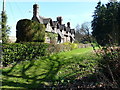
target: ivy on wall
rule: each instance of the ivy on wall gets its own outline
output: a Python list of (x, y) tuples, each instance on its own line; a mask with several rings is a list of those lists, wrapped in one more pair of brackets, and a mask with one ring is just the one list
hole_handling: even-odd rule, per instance
[(49, 32), (46, 32), (46, 35), (49, 39), (50, 37), (50, 43), (56, 43), (56, 37), (58, 37), (58, 34)]

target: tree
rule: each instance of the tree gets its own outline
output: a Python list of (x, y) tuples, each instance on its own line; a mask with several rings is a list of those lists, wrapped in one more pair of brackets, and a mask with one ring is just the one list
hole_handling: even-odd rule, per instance
[(80, 27), (79, 23), (76, 27), (75, 39), (77, 43), (78, 41), (80, 44), (82, 36), (80, 33)]
[(102, 4), (100, 3), (102, 2), (98, 2), (98, 4), (95, 11), (94, 12), (92, 24), (92, 28), (93, 32), (92, 33), (93, 35), (96, 39), (99, 44), (103, 46), (113, 43), (111, 44), (119, 44), (120, 40), (119, 42), (120, 35), (119, 37), (120, 31), (119, 32), (120, 27), (119, 20), (120, 20), (119, 13), (120, 13), (119, 11), (120, 7), (120, 3), (116, 2), (110, 2), (107, 4), (106, 5)]
[(2, 39), (2, 43), (7, 43), (8, 41), (8, 35), (10, 31), (10, 27), (8, 27), (7, 22), (7, 16), (5, 12), (3, 11), (2, 10), (1, 17), (1, 21), (0, 26), (1, 24), (1, 30), (2, 34), (1, 37)]
[(90, 32), (90, 23), (88, 22), (86, 22), (82, 24), (80, 28), (80, 25), (77, 25), (76, 27), (75, 40), (76, 40), (80, 43), (86, 43), (90, 41), (90, 35), (91, 37)]
[(117, 0), (109, 0), (109, 2), (117, 2)]
[(17, 29), (16, 33), (17, 41), (15, 42), (44, 42), (45, 38), (45, 26), (44, 25), (37, 22), (26, 19), (22, 19), (24, 20), (19, 20), (17, 23), (16, 29)]
[[(2, 32), (0, 28), (0, 40), (2, 40)], [(1, 27), (0, 27), (1, 28)]]

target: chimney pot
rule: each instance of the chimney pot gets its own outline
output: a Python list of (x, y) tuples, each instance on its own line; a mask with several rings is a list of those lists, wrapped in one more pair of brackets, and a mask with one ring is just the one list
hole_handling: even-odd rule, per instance
[(38, 4), (34, 4), (33, 7), (33, 15), (35, 16), (39, 16), (39, 5)]
[(70, 27), (70, 22), (67, 22), (67, 27), (71, 28)]
[(58, 19), (57, 20), (60, 25), (62, 24), (62, 17), (60, 16), (56, 18)]

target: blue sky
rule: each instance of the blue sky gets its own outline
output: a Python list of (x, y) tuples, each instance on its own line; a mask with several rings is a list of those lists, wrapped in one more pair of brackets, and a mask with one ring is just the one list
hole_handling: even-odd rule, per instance
[[(68, 21), (71, 22), (71, 27), (74, 28), (75, 28), (77, 24), (81, 25), (82, 23), (87, 22), (91, 22), (93, 13), (97, 4), (97, 3), (99, 0), (90, 0), (92, 1), (88, 0), (76, 0), (76, 2), (71, 0), (70, 2), (70, 0), (66, 0), (66, 2), (64, 2), (58, 1), (58, 2), (54, 0), (49, 0), (49, 3), (48, 0), (43, 0), (45, 1), (41, 0), (42, 1), (38, 0), (27, 0), (29, 1), (25, 0), (6, 0), (6, 8), (5, 8), (7, 15), (8, 19), (8, 23), (7, 24), (11, 27), (11, 31), (10, 36), (15, 36), (16, 34), (16, 25), (17, 21), (19, 21), (21, 19), (31, 19), (33, 14), (33, 4), (37, 3), (38, 5), (39, 3), (39, 11), (40, 15), (45, 17), (52, 18), (53, 21), (55, 21), (57, 16), (62, 16), (63, 20), (63, 22), (65, 25)], [(2, 0), (0, 0), (0, 11), (2, 11)], [(101, 0), (104, 4), (105, 3), (109, 0)]]

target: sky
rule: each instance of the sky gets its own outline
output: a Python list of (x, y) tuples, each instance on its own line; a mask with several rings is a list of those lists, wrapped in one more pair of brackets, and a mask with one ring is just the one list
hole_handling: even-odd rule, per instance
[[(61, 23), (66, 24), (68, 22), (72, 23), (71, 24), (71, 28), (75, 28), (77, 25), (78, 24), (80, 25), (85, 22), (91, 22), (93, 18), (92, 16), (93, 14), (98, 1), (101, 1), (99, 0), (6, 0), (5, 6), (5, 10), (8, 18), (7, 23), (7, 24), (11, 29), (10, 36), (16, 36), (16, 25), (19, 20), (24, 19), (31, 19), (33, 15), (33, 4), (37, 3), (39, 6), (39, 12), (40, 16), (41, 16), (45, 17), (50, 18), (54, 21), (56, 21), (56, 17), (58, 16), (62, 16), (63, 20), (63, 22)], [(4, 0), (0, 0), (0, 13), (2, 10), (2, 1)], [(109, 1), (107, 0), (101, 0), (102, 3), (106, 3)]]

